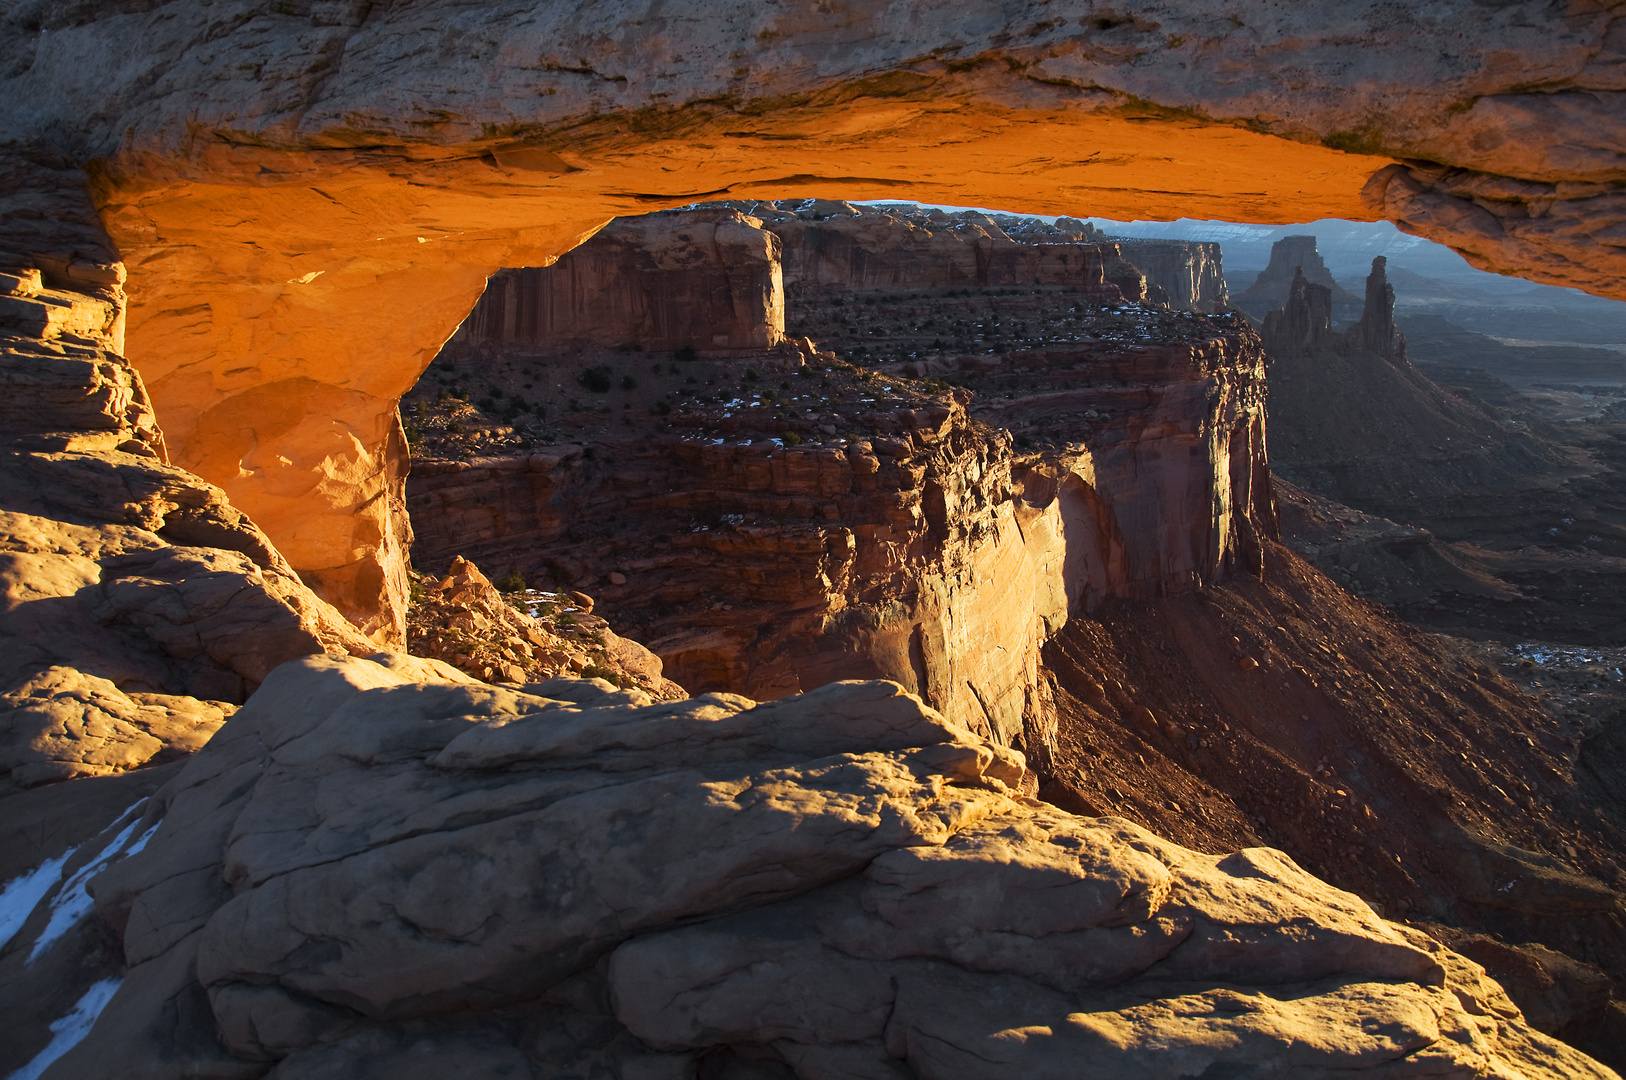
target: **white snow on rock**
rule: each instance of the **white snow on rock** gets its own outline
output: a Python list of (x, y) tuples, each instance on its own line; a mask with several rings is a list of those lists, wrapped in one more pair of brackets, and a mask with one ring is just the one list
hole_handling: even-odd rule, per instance
[(51, 915), (46, 927), (35, 942), (27, 961), (31, 964), (80, 920), (94, 905), (87, 889), (88, 883), (115, 859), (134, 854), (144, 847), (157, 827), (156, 823), (126, 851), (125, 846), (138, 822), (137, 813), (145, 803), (144, 799), (129, 807), (114, 823), (128, 818), (129, 822), (99, 854), (88, 862), (63, 884), (51, 902)]
[(0, 891), (0, 948), (4, 947), (22, 927), (38, 903), (60, 880), (62, 868), (76, 851), (77, 847), (69, 849), (58, 857), (48, 860), (33, 870), (8, 881)]
[(84, 1039), (102, 1011), (122, 983), (122, 978), (108, 978), (93, 984), (67, 1015), (50, 1024), (53, 1037), (50, 1043), (25, 1065), (9, 1074), (6, 1080), (35, 1080), (53, 1063)]

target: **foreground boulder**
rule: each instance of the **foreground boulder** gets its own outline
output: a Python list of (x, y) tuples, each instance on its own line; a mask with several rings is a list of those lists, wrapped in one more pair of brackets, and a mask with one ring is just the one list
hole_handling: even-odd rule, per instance
[[(519, 689), (414, 682), (364, 659), (317, 657), (284, 664), (122, 831), (139, 840), (88, 882), (100, 924), (120, 933), (127, 972), (87, 987), (76, 1014), (89, 1034), (65, 1053), (60, 1038), (44, 1077), (779, 1077), (1322, 1076), (1364, 1070), (1383, 1075), (1606, 1077), (1613, 1073), (1532, 1029), (1482, 969), (1261, 848), (1218, 857), (1174, 846), (1119, 818), (1079, 818), (1034, 800), (1022, 757), (955, 726), (889, 682), (851, 682), (763, 705), (722, 693), (668, 704), (594, 680), (556, 680)], [(42, 1031), (14, 1065), (45, 1049)], [(32, 920), (11, 949), (30, 948)]]

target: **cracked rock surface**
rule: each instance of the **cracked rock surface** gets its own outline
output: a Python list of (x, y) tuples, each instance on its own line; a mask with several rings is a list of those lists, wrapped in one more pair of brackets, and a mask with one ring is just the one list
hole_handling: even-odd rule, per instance
[(88, 1036), (44, 1077), (665, 1077), (938, 1078), (1191, 1075), (1609, 1077), (1608, 1069), (1530, 1028), (1483, 969), (1310, 876), (1273, 849), (1207, 856), (1169, 843), (1120, 818), (1079, 818), (1025, 796), (1023, 758), (951, 723), (890, 682), (848, 682), (763, 705), (723, 693), (670, 703), (594, 680), (557, 679), (516, 689), (410, 680), (366, 659), (313, 657), (286, 663), (149, 802), (135, 828), (151, 841), (91, 881), (99, 919), (122, 937), (125, 979)]

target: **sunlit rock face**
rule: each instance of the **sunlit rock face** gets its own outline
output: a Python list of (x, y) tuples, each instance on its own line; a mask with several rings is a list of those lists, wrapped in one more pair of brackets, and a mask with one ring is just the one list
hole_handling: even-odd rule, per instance
[(584, 347), (630, 345), (653, 351), (684, 349), (762, 350), (779, 343), (784, 334), (784, 297), (778, 237), (762, 230), (760, 220), (732, 210), (697, 210), (678, 214), (660, 214), (616, 221), (550, 267), (507, 270), (495, 275), (456, 338), (460, 344), (519, 344), (544, 354), (557, 354)]
[(1071, 230), (1034, 222), (1028, 231), (1012, 237), (989, 215), (973, 211), (950, 214), (938, 209), (859, 209), (849, 204), (810, 199), (803, 205), (788, 201), (750, 208), (782, 242), (785, 281), (789, 287), (832, 287), (838, 289), (938, 286), (1024, 286), (1038, 284), (1071, 286), (1091, 300), (1118, 300), (1122, 296), (1104, 277), (1105, 262), (1117, 256), (1117, 246), (1099, 243), (1081, 222), (1073, 221)]
[(97, 203), (132, 272), (129, 348), (153, 395), (176, 461), (220, 486), (261, 524), (305, 578), (382, 638), (398, 632), (399, 463), (391, 407), (466, 313), (496, 267), (545, 264), (613, 216), (706, 199), (819, 192), (848, 198), (899, 197), (1036, 212), (1271, 221), (1380, 215), (1461, 249), (1478, 265), (1621, 296), (1620, 247), (1605, 241), (1626, 214), (1617, 132), (1626, 77), (1626, 38), (1601, 6), (1396, 9), (1359, 0), (1215, 15), (1207, 4), (1145, 2), (1034, 21), (972, 3), (942, 9), (918, 2), (803, 10), (702, 8), (681, 22), (637, 5), (264, 3), (236, 0), (203, 6), (172, 0), (129, 9), (74, 3), (13, 8), (0, 50), (0, 141), (57, 144), (75, 162), (95, 162)]
[[(378, 1080), (451, 1076), (773, 1077), (992, 1080), (1039, 1076), (1480, 1076), (1607, 1080), (1613, 1072), (1532, 1029), (1483, 969), (1307, 874), (1281, 852), (1255, 846), (1220, 856), (1176, 846), (1119, 817), (1076, 817), (1032, 798), (1024, 756), (979, 737), (889, 683), (847, 682), (774, 704), (723, 694), (670, 703), (573, 679), (509, 689), (409, 681), (362, 659), (313, 658), (282, 666), (194, 760), (131, 813), (125, 835), (89, 845), (122, 855), (94, 880), (95, 909), (54, 950), (61, 954), (94, 933), (113, 938), (126, 970), (90, 1035), (44, 1072), (44, 1079), (195, 1076)], [(24, 941), (43, 938), (40, 916), (23, 926)]]
[(1161, 297), (1153, 297), (1174, 308), (1211, 312), (1221, 310), (1230, 302), (1224, 275), (1220, 243), (1158, 239), (1121, 239), (1115, 241), (1124, 258), (1145, 275), (1149, 289), (1161, 290)]

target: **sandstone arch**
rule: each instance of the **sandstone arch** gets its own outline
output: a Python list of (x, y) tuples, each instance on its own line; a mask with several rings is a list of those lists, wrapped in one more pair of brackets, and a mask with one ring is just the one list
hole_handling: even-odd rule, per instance
[(701, 7), (676, 16), (660, 2), (577, 5), (333, 0), (161, 2), (112, 7), (86, 2), (8, 5), (0, 51), (1, 141), (36, 158), (46, 145), (90, 170), (95, 205), (118, 251), (99, 250), (83, 229), (36, 230), (40, 205), (64, 196), (18, 186), (0, 199), (12, 259), (129, 265), (128, 351), (148, 382), (175, 461), (221, 486), (262, 525), (304, 577), (383, 641), (398, 635), (403, 535), (394, 407), (498, 266), (546, 263), (616, 215), (722, 196), (902, 197), (1039, 212), (1274, 221), (1381, 216), (1453, 246), (1486, 268), (1626, 297), (1626, 161), (1621, 152), (1626, 26), (1615, 6), (1585, 0), (1388, 5), (1346, 0), (1306, 8), (1247, 2), (1222, 15), (1189, 0), (1011, 6), (920, 1)]

